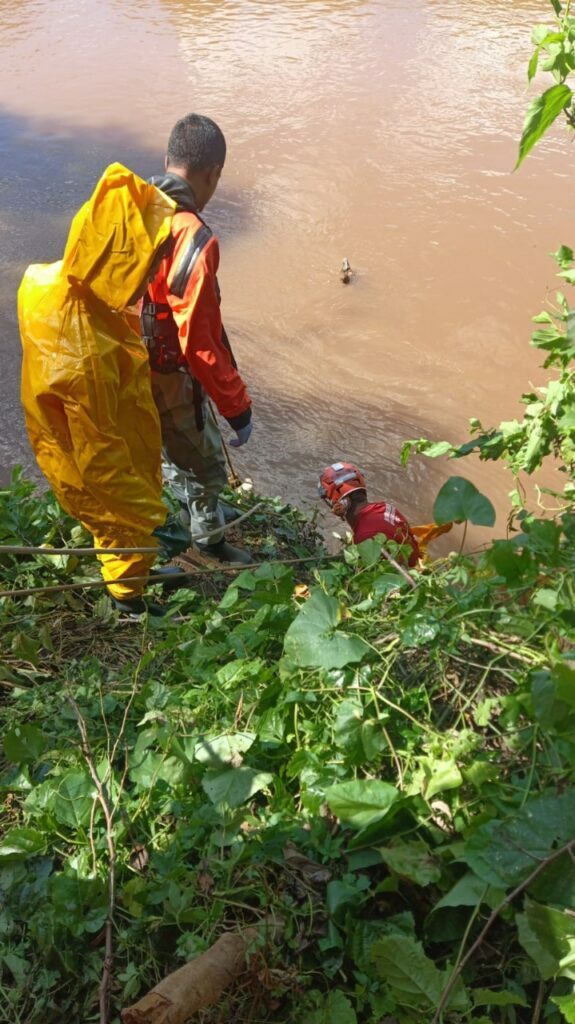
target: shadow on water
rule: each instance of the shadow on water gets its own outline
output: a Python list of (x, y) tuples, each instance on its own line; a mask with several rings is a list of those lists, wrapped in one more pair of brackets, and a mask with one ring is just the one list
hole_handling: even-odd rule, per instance
[[(72, 128), (15, 116), (0, 109), (0, 219), (3, 229), (0, 296), (0, 351), (4, 360), (0, 386), (0, 482), (5, 483), (13, 466), (20, 463), (36, 479), (39, 475), (27, 441), (19, 399), (20, 348), (15, 305), (17, 287), (25, 266), (32, 262), (48, 262), (61, 256), (71, 217), (88, 195), (105, 166), (116, 159), (145, 177), (162, 170), (165, 140), (158, 140), (157, 148), (145, 148), (131, 135), (116, 128), (92, 130)], [(390, 401), (383, 405), (362, 399), (360, 406), (345, 406), (325, 387), (310, 388), (310, 381), (290, 381), (289, 391), (281, 381), (258, 380), (257, 367), (250, 367), (239, 355), (255, 401), (257, 428), (249, 448), (238, 457), (238, 466), (265, 491), (302, 505), (315, 504), (317, 477), (323, 466), (339, 458), (354, 459), (365, 469), (372, 484), (373, 498), (386, 496), (406, 505), (409, 514), (426, 518), (443, 475), (437, 465), (414, 459), (406, 471), (399, 467), (398, 453), (404, 437), (440, 435), (435, 424), (420, 421), (412, 409)], [(209, 222), (223, 239), (250, 231), (257, 212), (249, 193), (236, 194), (224, 182), (210, 205)], [(226, 310), (226, 321), (233, 326), (233, 310)], [(365, 445), (367, 424), (369, 444)]]

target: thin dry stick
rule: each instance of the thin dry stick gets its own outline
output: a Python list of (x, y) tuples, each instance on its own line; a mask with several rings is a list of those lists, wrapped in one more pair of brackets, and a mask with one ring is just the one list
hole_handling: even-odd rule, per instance
[[(231, 487), (235, 488), (239, 487), (243, 482), (236, 472), (230, 457), (228, 447), (222, 435), (221, 437), (221, 442), (225, 460), (228, 467), (228, 481)], [(208, 406), (215, 421), (216, 415), (212, 402), (208, 399)]]
[(564, 846), (541, 861), (525, 880), (521, 883), (494, 909), (480, 933), (467, 953), (453, 971), (448, 982), (443, 991), (431, 1024), (439, 1024), (443, 1011), (462, 972), (483, 941), (486, 935), (504, 908), (511, 903), (522, 892), (526, 889), (545, 868), (564, 854), (571, 855), (575, 849), (575, 838)]
[(114, 813), (110, 806), (104, 784), (98, 776), (88, 737), (86, 724), (78, 705), (72, 696), (68, 694), (67, 699), (71, 706), (76, 718), (82, 742), (81, 747), (90, 775), (95, 785), (98, 799), (102, 808), (106, 825), (106, 839), (108, 850), (108, 912), (105, 927), (105, 950), (102, 974), (99, 991), (100, 1024), (108, 1024), (109, 1014), (109, 1002), (113, 963), (113, 930), (115, 903), (115, 876), (116, 852), (113, 834)]
[[(332, 560), (337, 560), (340, 556), (329, 556), (315, 555), (301, 558), (279, 559), (262, 562), (256, 562), (247, 564), (200, 568), (193, 570), (182, 570), (181, 575), (187, 577), (225, 573), (240, 573), (247, 570), (259, 568), (263, 565), (280, 564), (294, 564)], [(88, 589), (108, 586), (107, 581), (99, 580), (78, 581), (73, 583), (4, 591), (0, 591), (0, 598), (32, 596), (39, 594), (52, 593), (81, 589)], [(121, 582), (126, 583), (146, 581), (152, 584), (166, 582), (166, 576), (153, 574), (148, 576), (122, 577)]]
[(381, 552), (382, 555), (409, 584), (412, 589), (415, 589), (417, 585), (413, 579), (403, 567), (382, 547)]
[[(86, 555), (111, 554), (115, 555), (124, 554), (141, 554), (151, 553), (158, 554), (161, 546), (151, 547), (117, 547), (97, 548), (93, 547), (75, 548), (58, 548), (26, 546), (0, 545), (0, 554), (24, 555), (28, 554), (57, 555)], [(234, 528), (251, 516), (263, 506), (263, 502), (259, 502), (231, 523), (220, 526), (208, 533), (195, 535), (191, 538), (194, 542), (198, 540), (208, 540), (213, 536), (229, 529)]]
[(476, 638), (466, 635), (465, 642), (478, 646), (484, 647), (494, 653), (516, 659), (527, 665), (533, 665), (537, 659), (530, 659), (510, 649), (496, 645), (494, 643)]
[(382, 730), (387, 743), (390, 749), (391, 755), (395, 765), (398, 777), (398, 785), (400, 790), (403, 789), (403, 777), (402, 766), (390, 736), (386, 728), (382, 724)]

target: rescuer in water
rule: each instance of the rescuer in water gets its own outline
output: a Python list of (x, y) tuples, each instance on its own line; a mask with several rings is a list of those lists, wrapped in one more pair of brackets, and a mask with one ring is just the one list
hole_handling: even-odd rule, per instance
[(420, 559), (427, 561), (427, 545), (452, 529), (453, 522), (438, 524), (434, 522), (419, 525), (410, 525), (404, 515), (390, 502), (368, 503), (365, 475), (356, 465), (345, 462), (336, 462), (324, 470), (320, 477), (318, 485), (319, 494), (336, 516), (347, 521), (352, 530), (354, 543), (358, 544), (365, 540), (382, 535), (402, 547), (396, 558), (398, 562), (413, 569)]
[[(155, 554), (114, 554), (114, 548), (155, 547), (173, 556), (188, 546), (189, 536), (177, 538), (166, 524), (167, 510), (162, 500), (160, 423), (151, 392), (147, 355), (125, 309), (141, 297), (171, 239), (174, 202), (121, 165), (115, 163), (106, 169), (94, 192), (74, 218), (62, 261), (27, 267), (18, 294), (18, 312), (23, 351), (21, 393), (29, 439), (39, 465), (63, 508), (92, 534), (95, 547), (111, 549), (99, 557), (109, 592), (117, 607), (130, 614), (141, 614), (147, 607), (141, 596)], [(148, 610), (161, 613), (161, 608), (151, 605)], [(144, 577), (130, 583), (127, 577)]]
[(222, 562), (251, 562), (251, 554), (227, 543), (223, 536), (224, 510), (218, 500), (227, 478), (221, 435), (208, 404), (208, 396), (237, 435), (229, 442), (236, 448), (248, 442), (252, 429), (251, 401), (237, 367), (221, 318), (218, 281), (219, 249), (218, 240), (199, 215), (215, 192), (226, 158), (226, 143), (220, 128), (208, 117), (191, 113), (177, 122), (169, 138), (164, 174), (150, 180), (178, 205), (172, 224), (173, 248), (163, 261), (144, 299), (141, 313), (142, 335), (148, 351), (152, 373), (152, 390), (161, 420), (164, 476), (181, 505), (199, 549)]
[(320, 496), (326, 501), (332, 512), (340, 518), (345, 519), (352, 529), (354, 543), (358, 544), (365, 540), (381, 534), (404, 549), (398, 554), (398, 561), (411, 567), (416, 565), (420, 555), (418, 542), (407, 520), (392, 503), (386, 502), (368, 503), (365, 477), (361, 470), (353, 464), (345, 462), (336, 462), (325, 469), (321, 475), (318, 486)]

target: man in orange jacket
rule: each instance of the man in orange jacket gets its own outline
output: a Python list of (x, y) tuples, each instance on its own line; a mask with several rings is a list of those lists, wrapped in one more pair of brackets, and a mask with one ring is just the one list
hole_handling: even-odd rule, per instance
[(150, 181), (178, 204), (172, 225), (173, 246), (144, 298), (141, 315), (143, 339), (148, 349), (152, 374), (152, 391), (161, 419), (164, 476), (189, 516), (192, 541), (198, 538), (197, 546), (222, 562), (250, 562), (250, 553), (226, 543), (223, 533), (224, 515), (217, 499), (227, 479), (221, 436), (206, 400), (208, 396), (236, 433), (230, 444), (236, 448), (246, 443), (252, 431), (251, 401), (236, 365), (221, 318), (217, 273), (219, 262), (219, 241), (199, 215), (216, 190), (225, 160), (227, 144), (219, 127), (208, 117), (191, 113), (177, 122), (169, 138), (164, 174)]

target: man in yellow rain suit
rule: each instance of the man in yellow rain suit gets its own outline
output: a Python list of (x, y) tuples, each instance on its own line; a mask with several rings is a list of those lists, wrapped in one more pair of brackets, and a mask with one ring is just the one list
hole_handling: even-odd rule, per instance
[[(147, 353), (124, 310), (140, 298), (170, 243), (174, 202), (121, 165), (116, 163), (106, 169), (90, 199), (74, 217), (62, 261), (51, 264), (31, 265), (26, 270), (18, 294), (18, 313), (23, 348), (22, 399), (29, 438), (39, 465), (64, 509), (92, 532), (95, 547), (110, 548), (110, 553), (99, 556), (110, 594), (118, 606), (136, 614), (146, 608), (141, 596), (155, 554), (113, 554), (114, 547), (154, 547), (159, 543), (153, 532), (166, 522), (167, 510), (161, 499), (161, 436), (158, 414), (152, 398)], [(128, 582), (134, 576), (145, 577), (140, 581)]]

